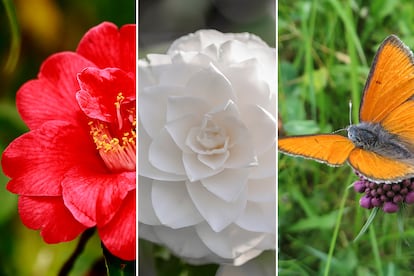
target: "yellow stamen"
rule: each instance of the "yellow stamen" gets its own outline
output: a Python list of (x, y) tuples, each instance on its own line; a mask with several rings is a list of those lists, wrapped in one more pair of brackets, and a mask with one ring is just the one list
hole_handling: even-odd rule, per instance
[[(117, 95), (116, 102), (114, 103), (116, 110), (116, 118), (117, 126), (97, 120), (92, 120), (88, 122), (90, 129), (90, 134), (102, 159), (108, 168), (112, 171), (135, 171), (136, 159), (136, 120), (135, 109), (134, 107), (126, 110), (124, 108), (123, 112), (127, 111), (127, 117), (122, 117), (121, 109), (122, 102), (125, 98), (121, 92)], [(130, 124), (130, 130), (126, 129), (128, 124)]]

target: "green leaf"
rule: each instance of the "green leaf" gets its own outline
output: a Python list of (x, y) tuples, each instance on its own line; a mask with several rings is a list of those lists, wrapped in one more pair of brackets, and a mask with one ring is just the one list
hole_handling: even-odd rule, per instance
[(366, 222), (356, 237), (355, 236), (354, 242), (355, 242), (366, 232), (368, 228), (372, 223), (374, 219), (378, 212), (379, 208), (378, 207), (374, 207), (376, 208), (373, 208)]

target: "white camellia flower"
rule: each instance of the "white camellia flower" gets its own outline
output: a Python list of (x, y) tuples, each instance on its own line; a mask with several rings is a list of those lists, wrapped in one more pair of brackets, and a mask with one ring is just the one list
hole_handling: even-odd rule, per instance
[(139, 128), (138, 143), (139, 195), (138, 204), (139, 234), (141, 238), (166, 246), (179, 256), (194, 264), (213, 262), (240, 265), (257, 256), (264, 250), (275, 248), (276, 206), (276, 51), (256, 36), (247, 33), (235, 34), (224, 34), (214, 30), (202, 30), (176, 40), (165, 54), (149, 54), (145, 60), (139, 60), (138, 80), (139, 90), (138, 102)]

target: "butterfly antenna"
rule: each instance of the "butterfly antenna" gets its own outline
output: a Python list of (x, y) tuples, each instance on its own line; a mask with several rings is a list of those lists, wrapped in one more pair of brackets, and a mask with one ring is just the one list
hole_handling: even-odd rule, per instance
[(352, 123), (352, 102), (353, 101), (349, 100), (349, 125), (348, 127), (339, 129), (333, 132), (333, 133), (337, 133), (343, 131), (347, 131), (350, 125), (351, 127)]

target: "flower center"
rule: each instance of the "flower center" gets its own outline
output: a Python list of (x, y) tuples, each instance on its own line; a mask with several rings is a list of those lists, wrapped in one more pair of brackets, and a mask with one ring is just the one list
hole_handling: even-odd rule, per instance
[(206, 116), (203, 121), (202, 125), (196, 139), (202, 147), (206, 150), (213, 150), (222, 149), (223, 147), (227, 147), (228, 142), (228, 138), (225, 133), (223, 129), (219, 126), (207, 116)]
[(108, 168), (112, 171), (118, 172), (121, 171), (135, 171), (136, 163), (136, 122), (135, 101), (123, 104), (124, 96), (120, 92), (114, 104), (115, 106), (116, 121), (110, 123), (95, 119), (89, 122), (90, 130), (90, 134), (102, 159)]

